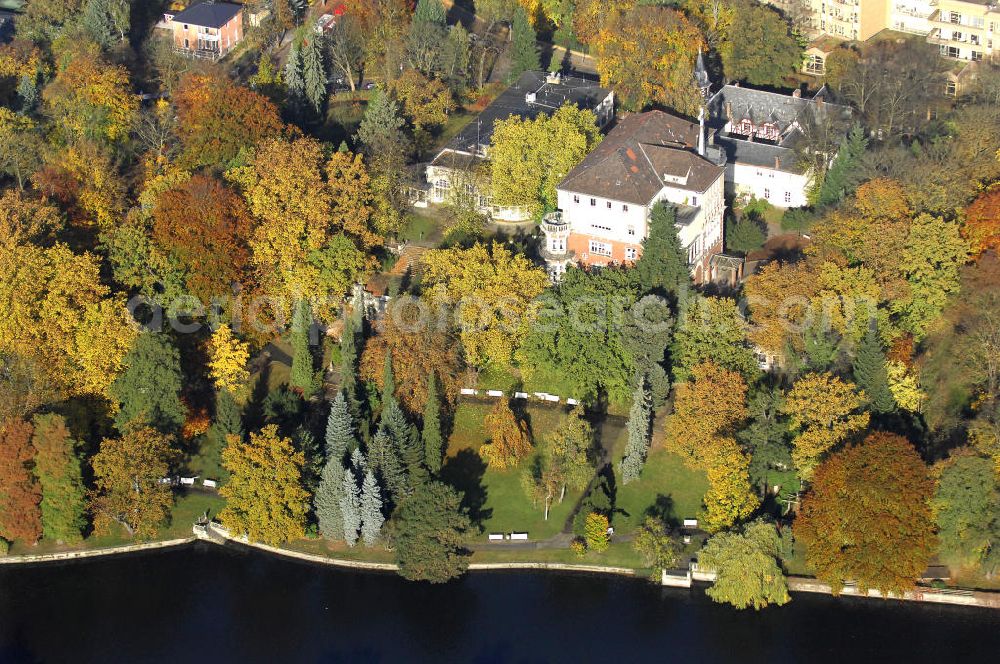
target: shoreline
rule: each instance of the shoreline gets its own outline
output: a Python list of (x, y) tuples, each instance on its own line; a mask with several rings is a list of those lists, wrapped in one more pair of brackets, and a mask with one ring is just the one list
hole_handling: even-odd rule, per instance
[[(173, 548), (202, 541), (219, 546), (234, 544), (284, 558), (344, 569), (371, 572), (398, 572), (398, 564), (335, 558), (256, 543), (232, 536), (218, 525), (208, 527), (195, 525), (191, 537), (86, 550), (60, 552), (47, 554), (0, 556), (0, 565), (28, 565), (121, 555)], [(942, 589), (917, 587), (901, 596), (892, 595), (884, 597), (874, 589), (865, 594), (852, 585), (846, 585), (839, 596), (993, 609), (1000, 609), (1000, 592), (951, 588)], [(549, 571), (606, 575), (634, 578), (641, 578), (636, 569), (626, 567), (529, 561), (470, 563), (466, 570), (472, 572), (507, 571)], [(793, 593), (825, 594), (834, 598), (829, 585), (811, 577), (787, 576), (788, 590)], [(690, 575), (684, 571), (689, 583), (663, 583), (660, 587), (691, 588), (713, 581), (714, 575), (701, 571)]]

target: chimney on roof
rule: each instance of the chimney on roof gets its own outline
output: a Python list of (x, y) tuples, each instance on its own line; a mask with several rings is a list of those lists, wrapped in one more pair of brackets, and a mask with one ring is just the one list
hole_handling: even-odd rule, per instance
[(776, 170), (780, 170), (781, 167), (780, 158), (781, 157), (775, 156), (774, 162), (775, 168)]
[(705, 110), (703, 106), (699, 109), (698, 151), (699, 156), (704, 156), (705, 152)]
[(797, 88), (792, 92), (792, 97), (796, 99), (801, 98), (801, 89)]
[(561, 84), (561, 73), (557, 71), (555, 72), (549, 72), (546, 78), (546, 82), (550, 84)]
[(725, 106), (725, 111), (728, 122), (732, 122), (733, 116), (732, 109), (732, 105), (731, 101), (726, 101)]

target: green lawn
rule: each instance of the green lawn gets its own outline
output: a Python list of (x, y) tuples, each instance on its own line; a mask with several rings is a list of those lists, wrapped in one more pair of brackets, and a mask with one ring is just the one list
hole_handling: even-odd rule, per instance
[[(521, 487), (521, 473), (531, 462), (530, 458), (525, 460), (516, 468), (500, 471), (487, 469), (478, 452), (479, 447), (487, 440), (482, 421), (493, 405), (487, 402), (464, 402), (458, 405), (455, 415), (453, 433), (449, 440), (448, 457), (441, 477), (466, 494), (466, 501), (474, 518), (481, 522), (484, 532), (528, 532), (532, 539), (544, 539), (561, 532), (580, 496), (578, 492), (568, 492), (562, 503), (551, 506), (547, 522), (541, 505), (533, 505)], [(526, 413), (536, 446), (544, 444), (545, 435), (557, 427), (563, 417), (561, 409), (537, 405), (528, 407)]]
[(405, 224), (398, 237), (400, 241), (416, 243), (431, 246), (436, 246), (440, 244), (443, 238), (441, 221), (430, 208), (426, 209), (415, 209), (408, 213), (405, 220)]
[(618, 488), (617, 507), (621, 512), (615, 516), (614, 525), (621, 532), (629, 532), (639, 525), (647, 514), (659, 514), (671, 522), (680, 524), (684, 518), (697, 518), (702, 509), (702, 498), (708, 487), (707, 478), (703, 472), (692, 470), (686, 466), (680, 457), (660, 448), (651, 451), (639, 480)]

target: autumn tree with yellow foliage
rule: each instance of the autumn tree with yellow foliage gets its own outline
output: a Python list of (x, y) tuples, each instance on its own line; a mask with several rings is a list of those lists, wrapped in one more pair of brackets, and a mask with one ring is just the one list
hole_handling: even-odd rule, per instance
[(667, 449), (683, 457), (689, 467), (706, 471), (711, 486), (704, 499), (706, 528), (713, 532), (723, 529), (751, 515), (760, 502), (752, 490), (748, 474), (750, 459), (740, 448), (733, 437), (737, 428), (748, 416), (746, 401), (747, 386), (739, 373), (722, 368), (711, 362), (702, 362), (691, 368), (691, 379), (675, 386), (674, 409), (666, 424), (666, 441)]
[(166, 521), (173, 503), (172, 491), (169, 485), (160, 482), (161, 478), (168, 476), (176, 455), (172, 447), (172, 438), (148, 426), (127, 431), (120, 439), (103, 439), (99, 451), (91, 461), (95, 478), (90, 497), (90, 509), (94, 517), (94, 528), (99, 533), (108, 533), (113, 523), (120, 525), (134, 538), (149, 539), (155, 537), (161, 525)]
[(793, 440), (792, 459), (801, 477), (806, 480), (810, 479), (816, 468), (828, 452), (852, 435), (865, 429), (869, 425), (870, 414), (862, 411), (866, 401), (864, 394), (858, 391), (854, 384), (827, 373), (819, 374), (813, 373), (801, 377), (786, 394), (781, 410), (789, 418), (791, 427), (797, 434)]
[(230, 474), (230, 479), (219, 491), (227, 501), (225, 507), (219, 514), (220, 521), (232, 534), (245, 535), (252, 541), (276, 546), (284, 542), (304, 536), (310, 496), (302, 484), (303, 453), (295, 450), (291, 440), (280, 436), (276, 425), (267, 425), (258, 433), (250, 433), (248, 441), (231, 435), (227, 438), (227, 446), (222, 453), (223, 465)]
[(422, 257), (425, 297), (438, 306), (458, 307), (460, 334), (467, 364), (480, 367), (490, 364), (510, 366), (514, 352), (526, 331), (525, 323), (532, 300), (546, 288), (549, 282), (546, 273), (521, 254), (515, 254), (501, 243), (486, 245), (477, 242), (472, 248), (464, 249), (459, 247), (429, 251)]
[(214, 331), (209, 342), (209, 375), (218, 390), (227, 390), (231, 392), (237, 392), (249, 379), (249, 372), (247, 368), (249, 360), (249, 344), (236, 338), (228, 324), (222, 324)]

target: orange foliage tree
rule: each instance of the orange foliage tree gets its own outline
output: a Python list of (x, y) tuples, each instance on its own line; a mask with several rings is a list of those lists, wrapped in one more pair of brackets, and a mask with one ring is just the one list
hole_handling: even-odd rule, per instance
[[(639, 110), (652, 103), (662, 104), (695, 116), (702, 101), (693, 81), (693, 72), (696, 55), (705, 42), (699, 29), (680, 12), (665, 7), (642, 5), (636, 6), (636, 2), (619, 2), (608, 8), (580, 12), (581, 39), (586, 39), (597, 58), (597, 67), (603, 85), (614, 88), (623, 105), (628, 109)], [(601, 5), (600, 0), (591, 1)]]
[(973, 254), (977, 258), (983, 253), (990, 250), (1000, 253), (1000, 187), (993, 187), (982, 194), (966, 208), (965, 221), (961, 228), (962, 236), (970, 241)]
[(36, 451), (32, 443), (33, 426), (17, 417), (0, 424), (0, 536), (7, 540), (20, 540), (31, 543), (37, 541), (42, 533), (40, 505), (41, 499), (41, 489), (30, 467)]
[(830, 584), (837, 594), (847, 581), (855, 581), (862, 593), (874, 588), (884, 594), (899, 594), (913, 587), (914, 581), (924, 570), (935, 548), (934, 526), (929, 501), (935, 489), (926, 466), (907, 439), (895, 434), (874, 431), (861, 443), (835, 454), (817, 469), (810, 492), (804, 497), (800, 514), (794, 525), (795, 536), (806, 548), (806, 558), (819, 579)]
[(395, 396), (410, 414), (418, 415), (423, 412), (427, 399), (428, 380), (431, 372), (436, 375), (443, 400), (451, 406), (456, 402), (461, 386), (461, 364), (456, 337), (444, 330), (430, 329), (425, 323), (408, 320), (402, 307), (393, 307), (379, 324), (378, 333), (368, 340), (360, 361), (360, 374), (363, 380), (374, 383), (382, 390), (384, 383), (384, 370), (386, 353), (391, 353), (396, 385)]
[(503, 470), (516, 466), (519, 461), (531, 453), (532, 446), (526, 423), (518, 419), (506, 399), (501, 398), (485, 419), (485, 427), (491, 441), (481, 446), (480, 453), (489, 467), (498, 470)]
[(212, 176), (196, 175), (181, 184), (160, 194), (153, 211), (153, 238), (185, 267), (188, 290), (207, 304), (213, 296), (222, 296), (231, 292), (234, 283), (245, 284), (246, 272), (249, 262), (248, 238), (251, 231), (252, 221), (242, 198)]
[(234, 83), (225, 75), (189, 74), (182, 79), (173, 99), (177, 110), (177, 131), (183, 145), (182, 161), (192, 167), (225, 164), (237, 156), (242, 149), (251, 148), (266, 138), (278, 136), (284, 128), (277, 107), (266, 97)]

